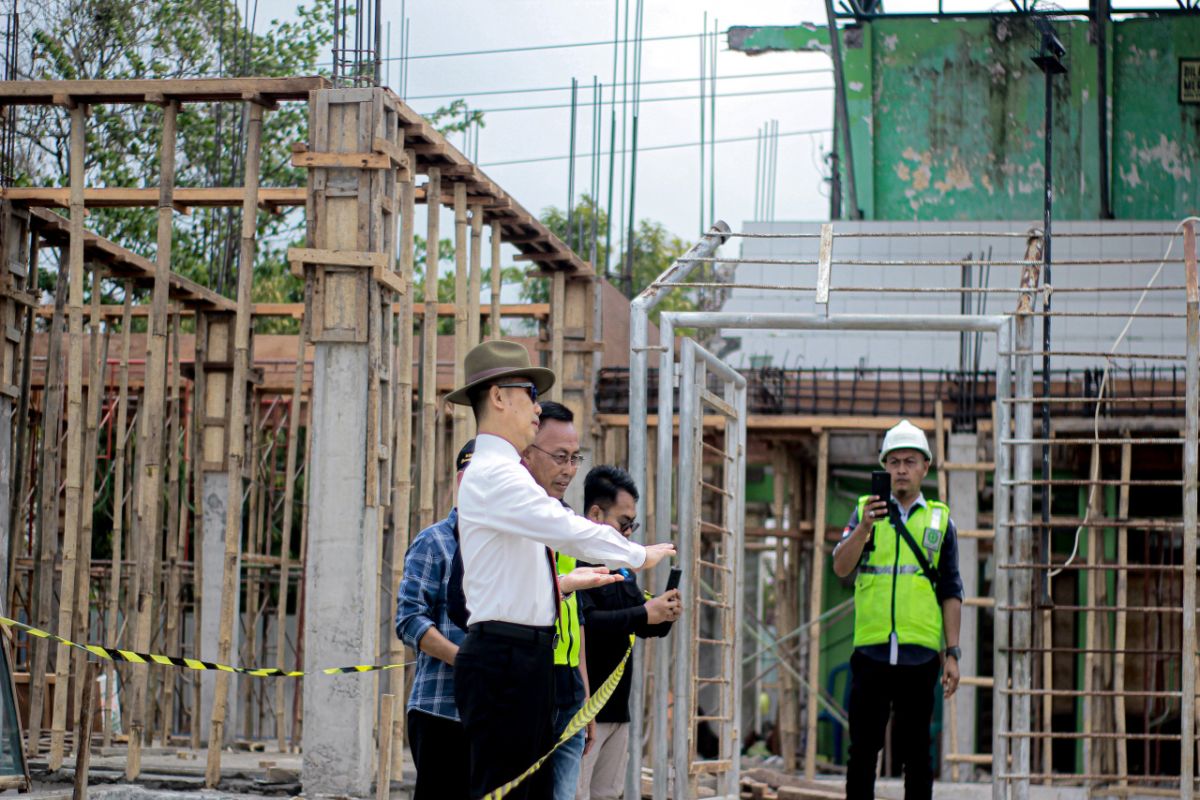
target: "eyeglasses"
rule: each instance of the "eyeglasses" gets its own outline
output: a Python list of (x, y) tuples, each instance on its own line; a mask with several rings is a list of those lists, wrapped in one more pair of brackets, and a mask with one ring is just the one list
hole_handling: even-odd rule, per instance
[(623, 524), (619, 529), (622, 534), (626, 534), (633, 535), (640, 527), (640, 522), (634, 521), (630, 521)]
[(564, 466), (568, 464), (577, 467), (584, 461), (584, 456), (579, 453), (570, 454), (560, 453), (552, 453), (534, 444), (529, 445), (550, 457), (558, 466)]
[(532, 403), (537, 403), (538, 391), (535, 385), (531, 382), (516, 382), (514, 383), (504, 383), (494, 384), (499, 388), (517, 388), (526, 390)]

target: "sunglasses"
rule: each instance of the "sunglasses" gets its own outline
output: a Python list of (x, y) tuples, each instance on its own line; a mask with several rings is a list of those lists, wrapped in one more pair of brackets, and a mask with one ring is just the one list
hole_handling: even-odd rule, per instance
[(538, 391), (535, 385), (531, 382), (515, 382), (513, 383), (504, 383), (494, 384), (499, 388), (517, 388), (526, 390), (532, 403), (537, 403)]
[(619, 530), (623, 534), (627, 533), (631, 535), (635, 533), (640, 527), (640, 522), (634, 521), (630, 521), (622, 525)]

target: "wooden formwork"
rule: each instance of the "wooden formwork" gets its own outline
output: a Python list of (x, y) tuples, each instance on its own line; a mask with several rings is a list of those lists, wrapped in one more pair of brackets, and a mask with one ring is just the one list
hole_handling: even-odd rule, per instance
[[(382, 89), (390, 133), (366, 144), (368, 163), (351, 163), (314, 139), (293, 148), (292, 163), (311, 171), (308, 187), (258, 187), (261, 121), (281, 102), (317, 102), (329, 85), (321, 78), (220, 80), (17, 82), (0, 86), (0, 105), (57, 105), (72, 117), (71, 186), (0, 189), (9, 271), (0, 305), (9, 334), (0, 353), (0, 394), (21, 409), (15, 425), (17, 492), (5, 517), (17, 567), (6, 595), (37, 626), (80, 640), (144, 651), (199, 656), (203, 564), (203, 491), (205, 474), (228, 477), (225, 539), (218, 661), (236, 661), (232, 629), (248, 624), (240, 658), (289, 669), (302, 662), (302, 624), (290, 634), (291, 607), (302, 610), (307, 540), (308, 343), (339, 334), (331, 275), (349, 270), (362, 285), (369, 315), (343, 332), (371, 349), (371, 456), (364, 465), (380, 523), (377, 596), (382, 609), (392, 604), (410, 534), (449, 509), (448, 450), (470, 435), (469, 419), (450, 427), (441, 397), (454, 380), (438, 373), (438, 319), (453, 316), (456, 361), (485, 334), (498, 337), (504, 316), (531, 316), (543, 332), (530, 346), (536, 359), (559, 370), (558, 395), (592, 425), (594, 314), (591, 267), (394, 95)], [(280, 213), (305, 205), (312, 216), (322, 175), (353, 175), (382, 168), (394, 189), (356, 199), (384, 210), (381, 258), (362, 265), (311, 247), (292, 252), (293, 272), (305, 282), (306, 304), (252, 304), (256, 210)], [(158, 187), (87, 187), (81, 162), (90, 106), (110, 103), (157, 104), (164, 118)], [(109, 701), (116, 674), (129, 746), (127, 777), (138, 777), (142, 747), (152, 741), (201, 745), (200, 673), (165, 676), (139, 665), (107, 667)], [(243, 186), (175, 187), (172, 162), (178, 118), (192, 103), (244, 103), (249, 121)], [(237, 297), (227, 298), (172, 271), (170, 256), (175, 217), (190, 207), (242, 208)], [(413, 303), (415, 205), (427, 204), (430, 241), (439, 240), (441, 206), (455, 209), (456, 303)], [(268, 730), (281, 750), (298, 742), (302, 718), (280, 686), (243, 689), (243, 735), (261, 739)], [(158, 257), (149, 260), (86, 229), (88, 208), (156, 207)], [(500, 305), (501, 249), (508, 242), (552, 284), (552, 303), (540, 306)], [(51, 767), (62, 765), (74, 725), (67, 719), (68, 697), (82, 697), (81, 663), (58, 646), (49, 754)], [(272, 315), (303, 321), (291, 365), (256, 364), (254, 319)], [(52, 648), (37, 639), (29, 663), (33, 720), (28, 750), (41, 753), (40, 707), (47, 702), (45, 671)], [(53, 305), (41, 309), (31, 293), (40, 248), (63, 249)], [(89, 561), (92, 507), (110, 519), (111, 558)], [(219, 672), (209, 740), (223, 739), (226, 674)], [(84, 301), (89, 273), (93, 287), (116, 287), (125, 300), (119, 307)], [(390, 766), (398, 767), (404, 715), (390, 721)], [(392, 638), (377, 647), (378, 658), (396, 663), (405, 657)], [(218, 782), (220, 747), (209, 747), (209, 784)], [(390, 694), (403, 694), (403, 671), (389, 672)], [(229, 601), (245, 583), (246, 617)], [(45, 365), (31, 350), (43, 334), (48, 339)], [(249, 509), (246, 546), (242, 544), (243, 493)], [(436, 270), (429, 270), (426, 297), (436, 296)], [(485, 283), (492, 291), (491, 308), (480, 308)], [(599, 427), (589, 427), (584, 448), (591, 449)], [(105, 716), (105, 742), (119, 741)], [(62, 576), (41, 567), (62, 559)], [(423, 317), (420, 349), (413, 325)]]

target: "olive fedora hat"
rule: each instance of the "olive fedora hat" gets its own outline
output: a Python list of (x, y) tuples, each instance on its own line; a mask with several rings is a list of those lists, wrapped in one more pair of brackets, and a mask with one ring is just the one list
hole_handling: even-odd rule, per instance
[(469, 405), (471, 391), (476, 388), (503, 378), (516, 377), (526, 377), (533, 383), (539, 394), (545, 393), (554, 385), (556, 377), (551, 369), (531, 366), (528, 352), (524, 346), (514, 342), (499, 340), (494, 340), (481, 343), (470, 350), (464, 360), (465, 385), (447, 395), (446, 400), (454, 404)]

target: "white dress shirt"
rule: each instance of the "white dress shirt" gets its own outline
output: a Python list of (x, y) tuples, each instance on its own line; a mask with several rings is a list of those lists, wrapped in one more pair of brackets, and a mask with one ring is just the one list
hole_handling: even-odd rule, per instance
[(469, 622), (498, 621), (539, 626), (554, 625), (556, 617), (556, 589), (545, 549), (546, 545), (580, 559), (613, 567), (639, 568), (646, 559), (645, 547), (627, 540), (611, 526), (597, 524), (569, 510), (542, 489), (522, 463), (515, 447), (502, 437), (481, 433), (476, 439), (475, 450), (458, 490), (458, 509), (460, 548), (464, 565), (464, 593), (470, 613)]

